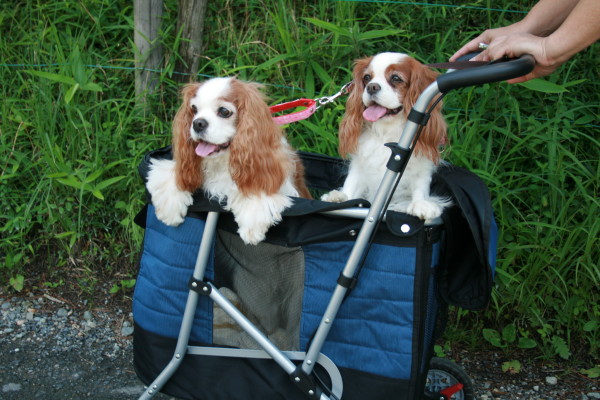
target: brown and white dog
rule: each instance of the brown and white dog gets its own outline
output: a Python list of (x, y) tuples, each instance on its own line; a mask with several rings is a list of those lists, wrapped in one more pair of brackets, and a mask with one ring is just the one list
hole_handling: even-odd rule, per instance
[[(391, 151), (383, 144), (398, 141), (404, 128), (408, 114), (422, 91), (435, 80), (437, 74), (410, 56), (400, 53), (381, 53), (375, 56), (357, 60), (353, 72), (353, 85), (347, 101), (346, 110), (340, 126), (339, 137), (339, 150), (341, 155), (350, 159), (348, 175), (342, 188), (323, 195), (322, 201), (340, 202), (355, 198), (362, 198), (372, 201), (384, 174)], [(444, 208), (450, 205), (449, 199), (430, 195), (430, 186), (432, 175), (440, 162), (440, 146), (446, 142), (446, 125), (438, 105), (432, 112), (429, 120), (421, 134), (390, 204), (389, 209), (410, 214), (425, 220), (430, 220), (440, 216)]]
[(193, 202), (192, 193), (201, 187), (208, 196), (226, 202), (224, 208), (232, 212), (239, 227), (238, 233), (246, 244), (256, 244), (264, 240), (267, 230), (281, 220), (281, 213), (293, 203), (291, 196), (311, 197), (304, 183), (302, 164), (294, 150), (289, 146), (280, 129), (273, 120), (269, 109), (257, 84), (243, 82), (234, 78), (214, 78), (202, 83), (195, 83), (185, 86), (182, 91), (182, 103), (173, 122), (173, 160), (153, 160), (147, 179), (147, 188), (151, 195), (158, 219), (168, 225), (176, 226), (182, 223), (189, 207)]

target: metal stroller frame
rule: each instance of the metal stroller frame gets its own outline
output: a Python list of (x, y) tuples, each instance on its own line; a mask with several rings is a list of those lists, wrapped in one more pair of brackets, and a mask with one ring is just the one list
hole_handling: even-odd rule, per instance
[[(222, 357), (269, 358), (275, 361), (290, 377), (295, 384), (308, 398), (324, 400), (340, 399), (343, 392), (342, 377), (334, 363), (320, 352), (348, 290), (343, 280), (352, 280), (359, 269), (361, 262), (380, 221), (384, 219), (388, 203), (409, 159), (414, 141), (418, 136), (420, 127), (427, 123), (427, 107), (435, 97), (455, 89), (501, 81), (524, 75), (533, 69), (535, 60), (530, 56), (524, 56), (518, 59), (465, 70), (454, 71), (441, 75), (422, 92), (411, 112), (398, 143), (386, 144), (392, 151), (386, 170), (370, 209), (356, 208), (326, 212), (330, 215), (357, 218), (364, 220), (348, 259), (318, 327), (306, 352), (294, 351), (281, 351), (220, 292), (212, 283), (203, 280), (216, 230), (219, 213), (211, 210), (208, 214), (192, 277), (189, 283), (189, 293), (175, 350), (172, 359), (138, 399), (150, 399), (158, 393), (176, 371), (186, 355), (217, 355)], [(200, 294), (208, 296), (216, 303), (246, 332), (258, 343), (262, 350), (189, 346), (189, 340), (195, 312)], [(311, 375), (316, 364), (320, 364), (330, 374), (331, 386), (328, 393), (323, 392)], [(449, 399), (444, 393), (426, 393), (424, 399)], [(299, 366), (292, 361), (303, 361)]]

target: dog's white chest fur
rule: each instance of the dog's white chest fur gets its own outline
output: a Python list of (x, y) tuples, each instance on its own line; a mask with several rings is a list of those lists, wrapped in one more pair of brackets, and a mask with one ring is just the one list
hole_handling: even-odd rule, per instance
[(356, 187), (352, 197), (361, 197), (371, 201), (383, 177), (385, 171), (385, 167), (390, 155), (390, 149), (382, 144), (397, 141), (401, 133), (402, 128), (404, 124), (398, 124), (382, 127), (382, 121), (376, 124), (371, 124), (370, 128), (363, 132), (359, 138), (359, 144), (355, 154), (350, 155), (349, 178), (356, 177), (360, 179), (360, 182), (349, 182), (348, 185)]
[(237, 191), (236, 185), (231, 176), (229, 169), (229, 152), (226, 151), (211, 157), (205, 158), (202, 165), (204, 178), (203, 188), (209, 197), (223, 200), (227, 197), (231, 196), (233, 190)]

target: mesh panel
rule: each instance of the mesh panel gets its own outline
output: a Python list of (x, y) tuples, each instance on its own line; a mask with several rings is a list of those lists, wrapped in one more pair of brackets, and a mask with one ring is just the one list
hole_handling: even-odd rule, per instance
[[(299, 350), (299, 329), (304, 281), (304, 254), (300, 247), (284, 247), (262, 242), (257, 245), (246, 245), (237, 235), (221, 230), (218, 231), (215, 255), (215, 279), (217, 286), (224, 288), (222, 292), (272, 341), (282, 350)], [(213, 343), (246, 348), (257, 348), (256, 344), (221, 310), (215, 304), (215, 316), (213, 338)]]

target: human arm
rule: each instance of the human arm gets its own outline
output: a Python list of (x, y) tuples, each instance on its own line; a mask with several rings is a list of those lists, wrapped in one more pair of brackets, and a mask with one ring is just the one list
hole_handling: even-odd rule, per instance
[(570, 13), (577, 5), (582, 0), (540, 0), (529, 12), (522, 20), (508, 26), (494, 29), (489, 29), (485, 31), (480, 35), (467, 43), (450, 58), (450, 61), (454, 61), (463, 55), (480, 50), (478, 46), (482, 43), (490, 44), (497, 38), (510, 35), (519, 34), (529, 34), (537, 36), (547, 36), (553, 32), (566, 20)]

